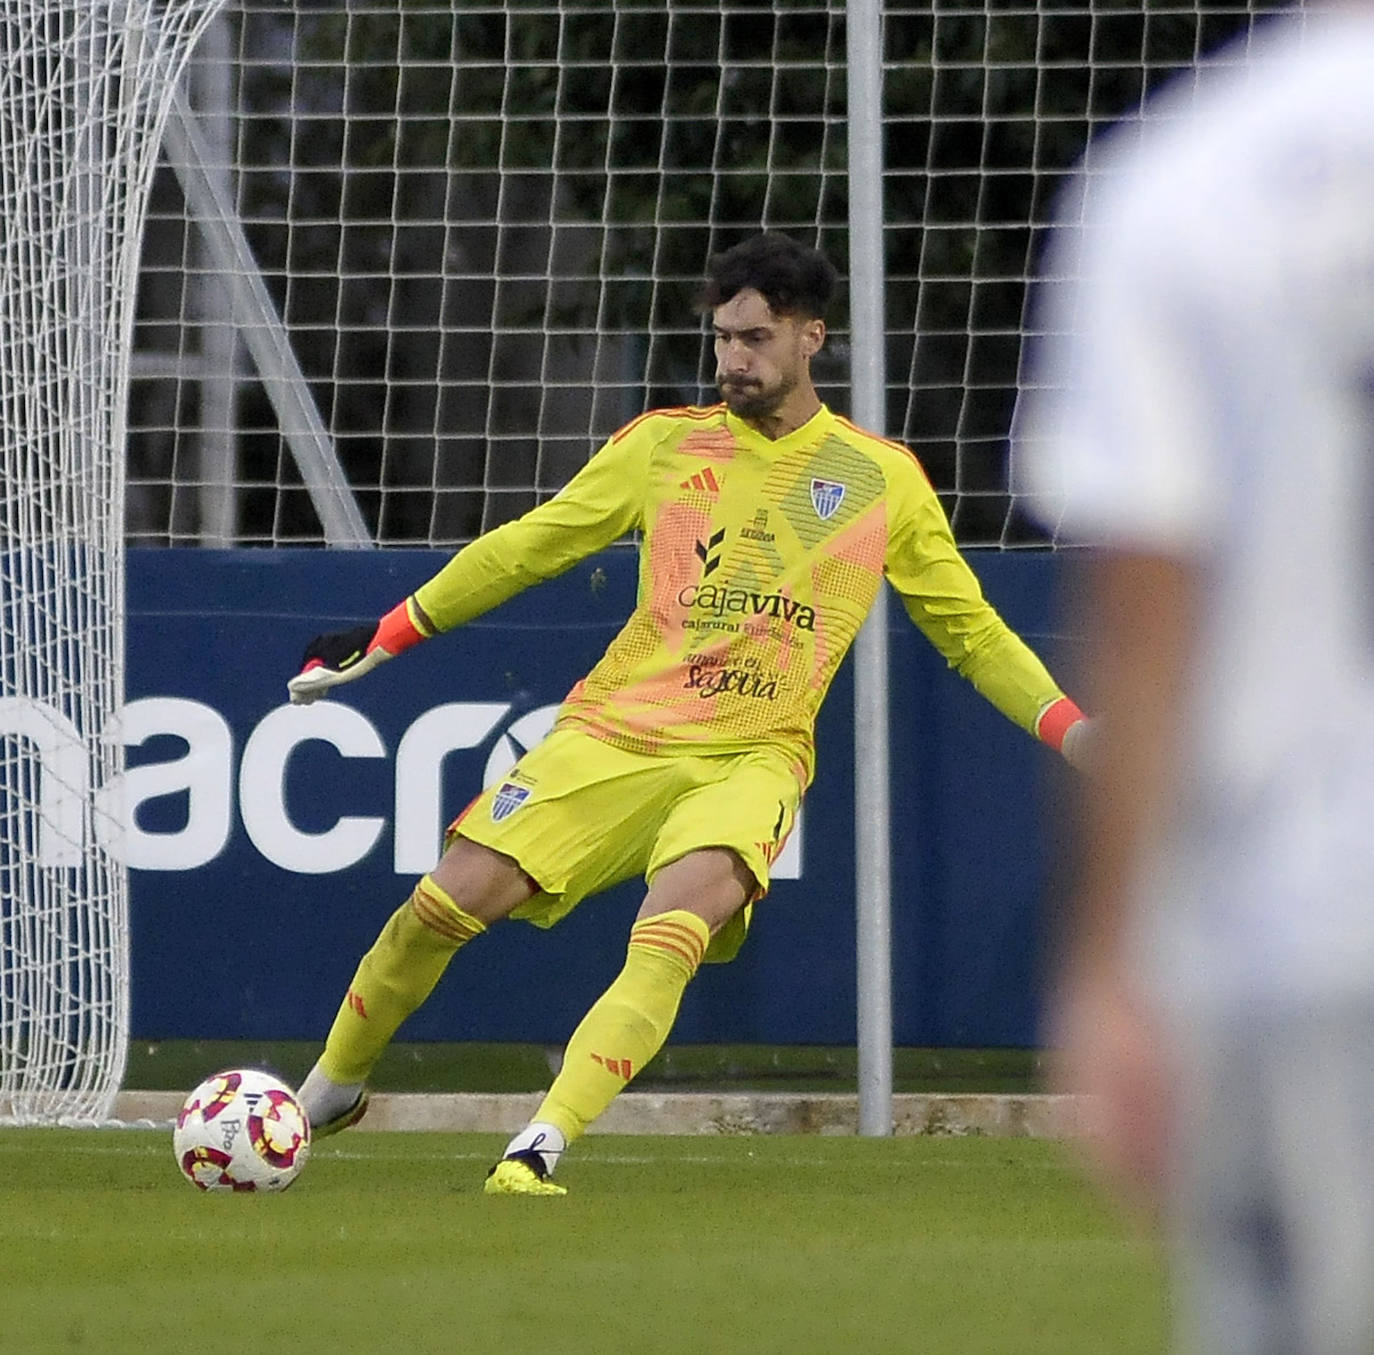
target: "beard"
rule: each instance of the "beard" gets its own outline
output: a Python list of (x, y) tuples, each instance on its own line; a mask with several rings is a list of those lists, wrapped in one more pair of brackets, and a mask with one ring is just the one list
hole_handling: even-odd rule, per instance
[(796, 383), (783, 378), (773, 387), (766, 387), (760, 382), (750, 379), (727, 379), (717, 373), (717, 387), (728, 408), (737, 416), (746, 419), (768, 417), (777, 411)]

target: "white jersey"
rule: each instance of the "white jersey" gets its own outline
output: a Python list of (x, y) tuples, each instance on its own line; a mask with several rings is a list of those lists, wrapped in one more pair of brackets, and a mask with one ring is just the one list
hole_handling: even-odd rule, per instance
[[(1281, 1000), (1344, 991), (1374, 992), (1374, 5), (1282, 20), (1252, 44), (1248, 62), (1206, 72), (1195, 89), (1176, 90), (1149, 120), (1122, 128), (1078, 200), (1047, 271), (1045, 339), (1017, 439), (1018, 475), (1068, 537), (1194, 561), (1202, 582), (1204, 614), (1181, 746), (1190, 759), (1171, 839), (1160, 852), (1143, 915), (1161, 994), (1189, 1004), (1262, 995)], [(1052, 282), (1077, 273), (1092, 285)]]

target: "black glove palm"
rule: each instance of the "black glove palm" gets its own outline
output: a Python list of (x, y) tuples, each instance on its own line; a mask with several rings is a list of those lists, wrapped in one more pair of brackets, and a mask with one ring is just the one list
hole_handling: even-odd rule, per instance
[(347, 631), (318, 635), (306, 647), (300, 672), (288, 681), (287, 686), (293, 704), (306, 705), (324, 695), (335, 686), (364, 676), (391, 655), (385, 648), (373, 643), (378, 631), (377, 623), (359, 625)]
[(312, 638), (306, 647), (301, 663), (302, 669), (317, 665), (339, 672), (346, 671), (362, 659), (376, 632), (376, 622), (358, 626), (346, 631), (323, 634)]

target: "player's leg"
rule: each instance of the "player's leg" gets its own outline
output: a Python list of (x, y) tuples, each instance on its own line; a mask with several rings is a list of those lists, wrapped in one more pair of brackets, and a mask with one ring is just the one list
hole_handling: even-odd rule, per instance
[(1309, 1355), (1367, 1355), (1374, 1347), (1374, 1164), (1369, 1147), (1374, 1135), (1374, 1075), (1370, 1071), (1369, 1051), (1374, 1034), (1374, 1011), (1361, 1000), (1314, 1001), (1306, 1011), (1283, 1013), (1269, 1042), (1271, 1081), (1266, 1093), (1273, 1120), (1278, 1175), (1290, 1239), (1289, 1264), (1297, 1340), (1286, 1349)]
[(402, 1022), (426, 1000), (457, 950), (533, 895), (536, 887), (514, 859), (462, 837), (455, 838), (434, 870), (420, 880), (409, 898), (388, 920), (374, 944), (362, 958), (330, 1030), (323, 1052), (298, 1093), (318, 1137), (355, 1124), (366, 1108), (365, 1084), (373, 1067)]
[(661, 1048), (673, 1025), (685, 990), (701, 962), (711, 937), (734, 918), (758, 890), (758, 881), (736, 852), (725, 847), (694, 850), (656, 872), (630, 934), (624, 968), (579, 1024), (565, 1050), (562, 1068), (531, 1122), (511, 1143), (487, 1180), (490, 1193), (561, 1194), (564, 1190), (547, 1179), (562, 1152), (608, 1107), (613, 1099)]
[(1295, 1354), (1287, 1230), (1277, 1193), (1267, 1106), (1266, 1056), (1236, 1021), (1210, 1017), (1174, 1029), (1172, 1043), (1177, 1073), (1177, 1116), (1171, 1140), (1175, 1166), (1169, 1213), (1175, 1236), (1175, 1315), (1178, 1349), (1216, 1355)]
[[(336, 1018), (323, 1056), (300, 1091), (318, 1135), (354, 1123), (365, 1105), (363, 1086), (369, 1071), (403, 1019), (426, 998), (457, 949), (513, 910), (541, 925), (551, 925), (591, 889), (642, 871), (643, 852), (635, 863), (617, 860), (622, 834), (603, 833), (598, 825), (616, 821), (631, 839), (638, 803), (623, 804), (612, 788), (643, 762), (574, 731), (555, 731), (528, 752), (504, 779), (483, 790), (449, 829), (448, 846), (440, 862), (388, 923), (362, 963)], [(637, 780), (641, 801), (652, 790)]]
[(531, 1124), (507, 1146), (524, 1167), (499, 1164), (488, 1180), (488, 1190), (515, 1193), (563, 1193), (546, 1179), (567, 1144), (576, 1139), (662, 1046), (673, 1025), (685, 989), (702, 960), (729, 960), (743, 940), (752, 901), (767, 892), (770, 868), (794, 822), (802, 790), (792, 766), (778, 756), (763, 750), (731, 759), (672, 759), (689, 779), (664, 812), (648, 856), (649, 890), (631, 933), (624, 969), (579, 1025), (566, 1049), (562, 1069)]
[(1182, 1172), (1177, 1191), (1179, 1266), (1175, 1285), (1181, 1349), (1215, 1355), (1366, 1355), (1374, 1346), (1374, 1302), (1368, 1277), (1374, 1272), (1374, 1165), (1368, 1146), (1374, 1133), (1374, 1082), (1367, 1053), (1374, 1035), (1374, 1012), (1358, 1004), (1331, 1010), (1319, 1003), (1300, 1006), (1252, 1001), (1222, 1017), (1193, 1017), (1178, 1038), (1182, 1114), (1177, 1141)]

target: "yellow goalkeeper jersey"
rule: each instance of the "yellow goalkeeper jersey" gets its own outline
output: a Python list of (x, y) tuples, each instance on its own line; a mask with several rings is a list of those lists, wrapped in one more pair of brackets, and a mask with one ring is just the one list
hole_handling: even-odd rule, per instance
[(418, 605), (441, 632), (469, 620), (534, 582), (551, 577), (631, 531), (640, 532), (638, 590), (634, 612), (592, 671), (569, 692), (558, 719), (623, 748), (652, 754), (725, 753), (770, 744), (789, 756), (804, 786), (813, 772), (813, 722), (836, 671), (887, 576), (916, 624), (951, 665), (1008, 717), (1028, 730), (1062, 694), (1042, 664), (992, 608), (954, 542), (945, 513), (917, 461), (905, 447), (865, 432), (823, 406), (804, 426), (776, 441), (764, 437), (722, 405), (650, 411), (615, 434), (555, 498), (469, 544), (414, 595)]

